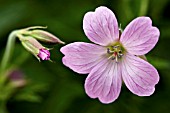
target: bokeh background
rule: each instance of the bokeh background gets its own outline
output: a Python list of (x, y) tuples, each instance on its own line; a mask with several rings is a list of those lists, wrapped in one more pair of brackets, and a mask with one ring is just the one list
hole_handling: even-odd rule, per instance
[(161, 33), (159, 41), (155, 48), (150, 53), (146, 55), (149, 61), (158, 69), (160, 76), (160, 81), (158, 85), (156, 85), (156, 91), (151, 97), (139, 97), (133, 94), (123, 85), (121, 93), (118, 99), (114, 102), (108, 105), (100, 103), (97, 99), (91, 99), (85, 94), (84, 87), (84, 82), (87, 75), (79, 75), (63, 65), (61, 60), (63, 56), (59, 50), (64, 45), (56, 45), (52, 51), (51, 49), (51, 58), (55, 63), (47, 61), (40, 62), (23, 48), (18, 40), (16, 42), (15, 51), (10, 64), (17, 66), (19, 70), (23, 73), (25, 78), (27, 81), (27, 85), (23, 88), (19, 88), (11, 97), (8, 101), (7, 106), (10, 113), (152, 113), (169, 113), (170, 109), (170, 52), (170, 0), (0, 0), (0, 58), (2, 58), (9, 33), (13, 30), (37, 25), (48, 26), (47, 30), (55, 35), (68, 44), (72, 42), (79, 41), (89, 42), (82, 29), (82, 23), (84, 14), (89, 11), (94, 11), (96, 7), (103, 5), (111, 9), (115, 14), (123, 29), (130, 21), (139, 16), (147, 16), (152, 17), (153, 25), (158, 27)]

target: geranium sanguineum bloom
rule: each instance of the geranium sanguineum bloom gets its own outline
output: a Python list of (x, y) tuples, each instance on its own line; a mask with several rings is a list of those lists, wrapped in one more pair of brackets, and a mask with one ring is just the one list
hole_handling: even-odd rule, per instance
[(139, 96), (150, 96), (155, 91), (155, 86), (159, 80), (159, 76), (157, 70), (150, 64), (146, 61), (138, 57), (147, 53), (155, 46), (158, 40), (160, 33), (157, 28), (152, 26), (152, 20), (148, 17), (139, 17), (133, 20), (124, 30), (120, 35), (118, 25), (116, 18), (114, 14), (111, 10), (106, 7), (101, 6), (96, 9), (95, 12), (89, 12), (85, 14), (83, 22), (83, 28), (86, 35), (94, 44), (87, 43), (81, 42), (77, 42), (69, 44), (61, 48), (61, 52), (65, 55), (63, 58), (63, 63), (74, 71), (81, 74), (89, 74), (85, 82), (85, 90), (88, 96), (92, 98), (97, 98), (103, 103), (110, 103), (114, 101), (118, 98), (121, 89), (122, 81), (123, 80), (128, 89), (133, 93)]

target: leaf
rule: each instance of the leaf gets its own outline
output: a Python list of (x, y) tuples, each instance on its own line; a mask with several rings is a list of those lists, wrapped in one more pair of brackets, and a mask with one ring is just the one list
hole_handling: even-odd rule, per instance
[(40, 93), (47, 91), (48, 87), (48, 85), (42, 84), (31, 84), (27, 86), (22, 89), (20, 89), (14, 97), (16, 100), (22, 101), (25, 100), (23, 101), (37, 102), (41, 102), (42, 98), (40, 94), (39, 96)]

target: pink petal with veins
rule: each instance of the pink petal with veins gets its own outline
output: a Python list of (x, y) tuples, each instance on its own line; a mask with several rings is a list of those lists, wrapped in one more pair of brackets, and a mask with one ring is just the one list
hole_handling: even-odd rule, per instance
[(139, 96), (150, 96), (155, 90), (155, 86), (158, 82), (159, 80), (159, 75), (156, 69), (150, 64), (146, 61), (140, 58), (133, 55), (127, 53), (122, 61), (122, 74), (123, 80), (130, 91), (135, 94)]
[(109, 9), (106, 7), (102, 6), (97, 8), (96, 8), (95, 12), (89, 12), (85, 14), (83, 21), (83, 28), (86, 35), (91, 41), (97, 44), (101, 45), (106, 46), (118, 40), (119, 38), (119, 32), (117, 20), (113, 12)]
[(136, 55), (143, 55), (149, 52), (156, 44), (159, 38), (160, 33), (158, 29), (157, 28), (152, 26), (152, 22), (150, 18), (148, 17), (139, 17), (135, 19), (126, 27), (121, 36), (120, 41), (123, 45), (126, 50), (130, 53)]
[(86, 79), (85, 84), (85, 89), (87, 94), (92, 98), (99, 98), (99, 100), (103, 103), (110, 103), (114, 101), (118, 98), (121, 88), (122, 81), (121, 76), (121, 70), (120, 65), (119, 65), (115, 62), (111, 60), (105, 59), (102, 61), (97, 65), (92, 70)]
[(101, 60), (106, 58), (105, 54), (107, 50), (104, 47), (93, 44), (81, 42), (76, 42), (67, 45), (63, 47), (62, 47), (60, 51), (65, 55), (62, 60), (64, 64), (65, 65), (76, 72), (84, 74), (86, 74), (90, 72), (98, 62), (102, 61)]

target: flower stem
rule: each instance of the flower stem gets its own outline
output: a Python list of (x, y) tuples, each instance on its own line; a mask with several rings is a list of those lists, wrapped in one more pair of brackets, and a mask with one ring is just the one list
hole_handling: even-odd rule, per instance
[(16, 36), (15, 35), (17, 31), (14, 31), (9, 35), (6, 47), (5, 52), (2, 59), (0, 70), (1, 74), (5, 71), (7, 67), (10, 60), (11, 56), (12, 55), (15, 43)]

